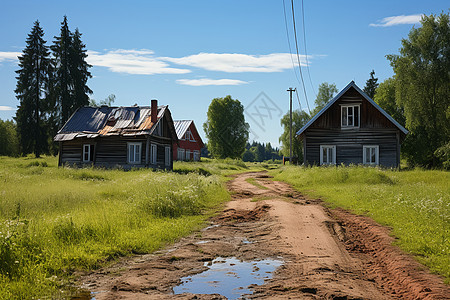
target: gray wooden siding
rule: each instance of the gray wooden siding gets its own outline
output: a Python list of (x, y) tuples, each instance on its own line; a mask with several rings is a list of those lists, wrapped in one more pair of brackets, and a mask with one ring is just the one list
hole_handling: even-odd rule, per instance
[[(78, 166), (89, 165), (82, 162), (83, 144), (94, 144), (93, 164), (96, 166), (109, 168), (120, 166), (124, 168), (142, 167), (165, 168), (165, 146), (173, 147), (171, 140), (163, 137), (150, 137), (149, 142), (157, 145), (157, 165), (146, 165), (146, 150), (147, 136), (127, 137), (121, 136), (103, 137), (92, 139), (77, 139), (70, 141), (61, 142), (60, 157), (60, 163), (63, 165), (74, 165)], [(127, 162), (128, 142), (142, 142), (141, 153), (141, 164), (130, 164)]]
[(306, 149), (305, 163), (312, 165), (320, 165), (320, 145), (336, 145), (336, 164), (363, 164), (363, 145), (379, 145), (379, 164), (386, 167), (397, 167), (399, 164), (398, 157), (399, 157), (397, 145), (397, 130), (389, 128), (381, 129), (363, 128), (346, 130), (336, 129), (308, 129), (304, 134)]

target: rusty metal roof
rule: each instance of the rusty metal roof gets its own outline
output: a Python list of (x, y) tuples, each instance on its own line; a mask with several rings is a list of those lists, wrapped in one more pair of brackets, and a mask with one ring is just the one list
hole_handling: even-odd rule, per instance
[[(54, 139), (56, 141), (67, 141), (82, 137), (89, 138), (93, 138), (101, 136), (122, 135), (135, 135), (152, 134), (155, 127), (151, 120), (151, 109), (149, 106), (115, 107), (109, 107), (104, 106), (100, 107), (83, 107), (78, 109), (58, 132)], [(157, 119), (159, 120), (168, 110), (168, 106), (158, 106), (158, 110)]]

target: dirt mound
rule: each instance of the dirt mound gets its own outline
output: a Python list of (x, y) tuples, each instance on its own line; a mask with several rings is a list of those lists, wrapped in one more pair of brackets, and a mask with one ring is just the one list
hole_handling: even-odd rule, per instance
[(378, 224), (369, 218), (352, 214), (342, 209), (335, 209), (330, 212), (341, 221), (346, 231), (346, 246), (349, 251), (360, 253), (366, 258), (368, 270), (374, 281), (383, 282), (383, 287), (394, 295), (403, 299), (450, 299), (450, 287), (443, 285), (443, 279), (436, 275), (431, 274), (425, 267), (417, 262), (410, 256), (405, 254), (397, 247), (392, 245), (394, 238), (390, 236), (390, 230)]
[(239, 222), (246, 222), (258, 220), (262, 218), (267, 212), (270, 208), (270, 206), (266, 204), (262, 204), (264, 205), (259, 206), (252, 210), (248, 210), (228, 209), (224, 210), (222, 214), (217, 219), (218, 222), (228, 222), (232, 221)]

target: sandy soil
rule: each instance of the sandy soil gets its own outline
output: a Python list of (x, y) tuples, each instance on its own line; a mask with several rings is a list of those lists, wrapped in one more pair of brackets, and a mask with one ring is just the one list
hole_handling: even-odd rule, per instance
[[(319, 200), (307, 199), (284, 183), (270, 180), (264, 172), (239, 174), (227, 185), (233, 196), (222, 213), (212, 219), (210, 226), (201, 231), (183, 239), (168, 248), (152, 254), (125, 259), (113, 266), (82, 276), (79, 283), (86, 291), (93, 292), (96, 299), (225, 299), (220, 295), (189, 294), (173, 295), (173, 287), (181, 283), (180, 278), (200, 273), (208, 269), (205, 264), (218, 257), (235, 257), (242, 260), (282, 259), (285, 263), (276, 270), (271, 279), (267, 279), (263, 285), (250, 287), (254, 293), (244, 298), (288, 299), (450, 299), (450, 290), (439, 276), (430, 274), (425, 268), (391, 244), (393, 240), (388, 229), (377, 224), (368, 218), (354, 215), (341, 209), (331, 210), (324, 207)], [(260, 187), (249, 183), (248, 178), (254, 178)]]

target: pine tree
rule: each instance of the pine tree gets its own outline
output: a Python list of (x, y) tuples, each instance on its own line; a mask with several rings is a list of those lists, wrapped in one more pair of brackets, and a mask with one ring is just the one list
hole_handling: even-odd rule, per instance
[(56, 106), (59, 111), (58, 114), (58, 122), (57, 127), (61, 126), (68, 120), (73, 103), (72, 92), (74, 84), (71, 72), (72, 66), (71, 67), (72, 45), (72, 35), (68, 27), (67, 18), (65, 15), (63, 21), (61, 24), (60, 36), (56, 36), (52, 46), (50, 47), (53, 53), (53, 62), (55, 69), (54, 82)]
[(374, 77), (375, 73), (375, 72), (373, 69), (370, 73), (370, 77), (366, 82), (366, 84), (363, 90), (372, 100), (374, 96), (376, 89), (377, 88), (379, 84), (377, 82), (378, 80), (379, 79)]
[(89, 104), (89, 94), (92, 94), (92, 90), (87, 86), (87, 80), (92, 77), (91, 73), (87, 70), (91, 67), (86, 61), (87, 56), (85, 46), (81, 40), (81, 34), (77, 28), (73, 34), (68, 27), (67, 16), (64, 16), (61, 26), (60, 35), (56, 36), (51, 48), (54, 57), (53, 62), (55, 69), (54, 79), (55, 89), (54, 88), (55, 103), (58, 110), (57, 127), (61, 127), (78, 108)]
[[(87, 56), (85, 46), (81, 40), (81, 34), (77, 27), (73, 35), (72, 46), (71, 58), (72, 64), (72, 74), (74, 82), (74, 100), (69, 117), (77, 108), (84, 106), (89, 105), (89, 95), (93, 93), (91, 89), (87, 86), (87, 82), (92, 76), (88, 69), (93, 67), (86, 62)], [(114, 102), (113, 98), (112, 102)]]
[(44, 33), (37, 19), (26, 41), (26, 47), (19, 59), (19, 65), (20, 69), (16, 71), (17, 75), (17, 83), (15, 91), (17, 99), (20, 101), (15, 119), (17, 123), (19, 137), (19, 141), (22, 154), (34, 152), (37, 158), (47, 149), (47, 136), (45, 126), (48, 108), (47, 98), (48, 84), (48, 77), (50, 65), (49, 50), (45, 40), (43, 39)]

